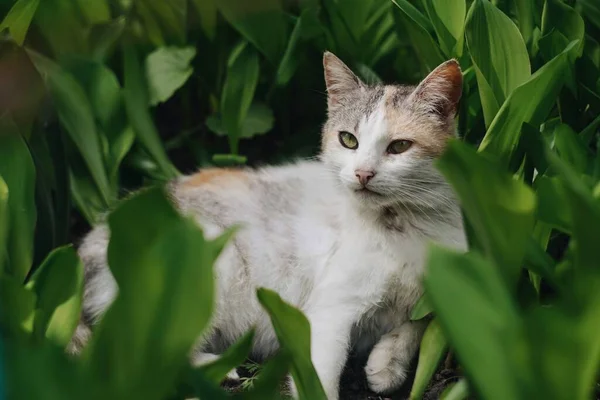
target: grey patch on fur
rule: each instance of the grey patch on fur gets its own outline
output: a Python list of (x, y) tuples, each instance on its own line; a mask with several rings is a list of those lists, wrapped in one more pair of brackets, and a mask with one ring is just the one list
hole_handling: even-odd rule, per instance
[(360, 121), (365, 115), (370, 115), (376, 108), (384, 94), (385, 86), (380, 85), (374, 86), (365, 86), (360, 90), (355, 90), (350, 94), (344, 104), (333, 108), (329, 109), (328, 118), (324, 129), (329, 129), (346, 130), (354, 133)]
[(394, 89), (393, 94), (389, 97), (388, 102), (394, 107), (401, 107), (408, 96), (413, 93), (417, 86), (397, 85), (391, 85), (387, 87), (391, 87)]

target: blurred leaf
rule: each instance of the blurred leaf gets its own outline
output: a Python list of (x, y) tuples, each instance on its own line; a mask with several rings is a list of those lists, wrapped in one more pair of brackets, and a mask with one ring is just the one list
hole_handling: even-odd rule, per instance
[(44, 336), (64, 348), (69, 342), (79, 321), (83, 294), (83, 266), (73, 246), (66, 246), (57, 249), (50, 253), (46, 259), (33, 275), (27, 284), (27, 288), (37, 294), (36, 317), (34, 324), (34, 333), (40, 338)]
[(446, 351), (447, 347), (447, 342), (441, 329), (437, 321), (434, 319), (429, 323), (421, 341), (418, 362), (415, 379), (410, 394), (410, 399), (421, 399), (427, 388), (431, 379), (437, 368), (439, 363)]
[(490, 126), (500, 107), (516, 87), (524, 83), (530, 76), (530, 65), (526, 46), (518, 29), (511, 19), (487, 0), (474, 0), (468, 14), (465, 29), (467, 43), (476, 73), (486, 126)]
[[(101, 321), (94, 340), (89, 347), (90, 365), (113, 397), (120, 398), (134, 392), (146, 399), (162, 399), (174, 383), (178, 373), (188, 362), (188, 353), (209, 320), (213, 309), (213, 278), (212, 265), (225, 241), (223, 237), (208, 243), (195, 222), (179, 215), (168, 200), (164, 191), (159, 189), (149, 189), (134, 196), (121, 204), (108, 218), (111, 235), (108, 251), (108, 263), (119, 288), (118, 296)], [(229, 231), (224, 234), (225, 239), (231, 235)]]
[(79, 5), (79, 9), (86, 19), (89, 25), (104, 23), (110, 21), (110, 10), (108, 0), (76, 0), (77, 4)]
[(414, 321), (422, 319), (429, 315), (432, 311), (432, 307), (425, 293), (424, 293), (413, 307), (411, 311), (410, 319)]
[(291, 372), (300, 397), (304, 399), (327, 399), (310, 357), (311, 352), (310, 339), (310, 326), (308, 321), (301, 311), (284, 302), (278, 294), (270, 290), (261, 288), (257, 292), (259, 301), (268, 313), (270, 317), (281, 348), (288, 352), (291, 357)]
[(36, 297), (34, 293), (24, 288), (22, 284), (11, 277), (5, 276), (0, 276), (0, 328), (9, 330), (3, 334), (10, 333), (14, 337), (28, 336), (33, 331), (34, 313), (34, 309), (36, 301)]
[(598, 115), (588, 126), (581, 131), (579, 135), (585, 144), (589, 144), (596, 135), (598, 130), (600, 127), (600, 115)]
[(577, 40), (579, 49), (578, 56), (580, 56), (584, 46), (585, 25), (582, 17), (571, 7), (559, 0), (545, 0), (542, 17), (541, 36), (539, 45), (542, 52), (546, 47), (544, 44), (545, 39), (551, 36), (550, 41), (555, 42), (547, 46), (553, 47), (545, 54), (548, 60), (561, 53), (572, 41)]
[(432, 28), (426, 18), (411, 4), (406, 0), (392, 0), (399, 10), (395, 10), (394, 16), (397, 20), (397, 24), (402, 25), (409, 35), (411, 43), (421, 62), (425, 66), (426, 70), (431, 71), (445, 61), (445, 59), (437, 43), (430, 33)]
[(136, 134), (137, 138), (158, 165), (163, 175), (167, 179), (172, 178), (178, 175), (178, 172), (169, 160), (165, 151), (158, 132), (153, 122), (148, 109), (149, 102), (145, 80), (137, 55), (135, 48), (126, 45), (123, 52), (124, 60), (124, 73), (125, 77), (124, 90), (125, 105), (130, 122)]
[(254, 46), (274, 65), (278, 65), (288, 42), (289, 30), (282, 7), (281, 1), (277, 0), (256, 0), (251, 2), (235, 0), (215, 0), (218, 8), (221, 13), (225, 18), (244, 38)]
[(356, 71), (360, 78), (366, 83), (370, 85), (382, 84), (383, 83), (381, 79), (371, 68), (364, 64), (360, 63), (356, 65)]
[(573, 42), (564, 51), (537, 71), (524, 83), (515, 89), (504, 103), (491, 124), (480, 146), (480, 151), (496, 155), (504, 164), (509, 161), (518, 142), (520, 129), (523, 123), (527, 122), (534, 126), (541, 124), (556, 100), (558, 94), (564, 83), (565, 74), (569, 67), (572, 55), (577, 51), (577, 43)]
[(247, 333), (234, 344), (229, 347), (217, 360), (209, 364), (200, 366), (197, 371), (202, 374), (205, 378), (213, 383), (218, 384), (224, 379), (229, 372), (243, 363), (250, 353), (253, 343), (254, 335), (254, 331), (252, 330)]
[(220, 167), (244, 165), (247, 161), (247, 157), (243, 156), (236, 155), (230, 154), (215, 154), (212, 158), (213, 163)]
[(80, 152), (102, 197), (102, 201), (107, 205), (111, 202), (111, 194), (103, 158), (103, 154), (90, 103), (81, 85), (67, 72), (52, 61), (35, 52), (29, 52), (32, 60), (44, 78), (46, 85), (52, 96), (61, 123)]
[(285, 86), (293, 76), (296, 71), (298, 63), (298, 48), (299, 44), (307, 33), (322, 29), (318, 17), (318, 10), (315, 8), (310, 8), (306, 7), (297, 20), (282, 58), (279, 64), (276, 74), (276, 83), (281, 86)]
[(578, 135), (567, 124), (561, 124), (554, 129), (554, 145), (562, 159), (572, 167), (579, 173), (585, 173), (591, 160), (591, 154), (588, 154), (588, 150), (584, 143), (580, 139)]
[(8, 186), (0, 174), (0, 277), (3, 275), (6, 268), (5, 264), (7, 263), (8, 241), (9, 224), (8, 217), (8, 195), (9, 197)]
[[(504, 281), (510, 286), (515, 286), (521, 270), (521, 263), (525, 254), (528, 240), (532, 232), (536, 205), (536, 198), (531, 189), (523, 183), (515, 180), (495, 163), (487, 159), (463, 142), (451, 141), (444, 155), (438, 161), (439, 168), (457, 192), (465, 214), (486, 254), (494, 260), (498, 269), (504, 277)], [(431, 300), (431, 293), (427, 293)]]
[(122, 36), (126, 26), (126, 18), (122, 16), (103, 24), (97, 24), (91, 27), (88, 37), (88, 39), (90, 46), (90, 52), (93, 59), (97, 61), (102, 61), (108, 58)]
[(0, 32), (7, 28), (15, 42), (22, 46), (24, 43), (29, 27), (39, 5), (39, 0), (18, 0), (12, 7), (0, 25)]
[(176, 91), (181, 88), (193, 73), (193, 69), (190, 63), (196, 54), (196, 49), (192, 47), (179, 48), (175, 47), (160, 47), (147, 56), (145, 65), (147, 81), (149, 86), (150, 104), (154, 106), (171, 98)]
[(538, 200), (538, 219), (548, 224), (554, 228), (566, 233), (570, 233), (572, 228), (570, 215), (567, 202), (561, 182), (556, 178), (544, 176), (538, 176), (535, 181), (535, 188)]
[(466, 11), (466, 4), (465, 0), (457, 0), (453, 1), (441, 0), (424, 0), (423, 3), (437, 36), (442, 52), (448, 57), (461, 57), (463, 52), (464, 30)]
[(5, 114), (0, 119), (0, 175), (3, 179), (8, 189), (8, 199), (6, 213), (8, 224), (5, 259), (3, 261), (5, 266), (4, 271), (17, 282), (23, 282), (32, 265), (33, 251), (33, 241), (37, 215), (34, 198), (34, 192), (36, 176), (35, 167), (27, 145), (9, 116)]
[(469, 398), (470, 393), (469, 393), (467, 381), (465, 379), (461, 379), (455, 383), (448, 386), (442, 393), (439, 400), (464, 400)]
[[(157, 23), (161, 26), (166, 38), (168, 39), (173, 38), (167, 42), (173, 42), (180, 45), (185, 44), (187, 23), (187, 0), (171, 0), (167, 2), (163, 0), (146, 0), (145, 5), (156, 18)], [(140, 5), (138, 1), (137, 5)]]
[(600, 5), (594, 0), (577, 0), (577, 5), (581, 7), (582, 11), (581, 14), (583, 15), (598, 28), (600, 29)]
[(258, 57), (255, 51), (244, 41), (234, 49), (230, 55), (228, 63), (227, 76), (223, 89), (221, 100), (221, 107), (220, 111), (222, 116), (223, 125), (228, 135), (231, 151), (235, 154), (238, 150), (238, 143), (239, 139), (242, 135), (243, 123), (247, 115), (253, 99), (259, 76), (259, 68)]
[(219, 0), (192, 0), (192, 3), (196, 10), (199, 18), (201, 26), (203, 30), (206, 35), (210, 40), (214, 40), (216, 35), (217, 19), (217, 7), (216, 2)]
[(59, 56), (67, 54), (86, 54), (88, 51), (88, 44), (86, 38), (87, 28), (77, 2), (72, 0), (41, 0), (34, 19), (45, 39), (49, 44), (55, 56)]
[[(266, 104), (257, 102), (251, 105), (242, 126), (242, 130), (240, 138), (251, 138), (256, 135), (260, 134), (264, 134), (268, 132), (272, 129), (274, 122), (274, 116), (272, 111)], [(219, 116), (214, 115), (207, 118), (206, 123), (207, 127), (213, 132), (220, 136), (225, 136), (227, 133)]]
[[(522, 346), (522, 340), (519, 334), (519, 321), (515, 305), (496, 268), (476, 254), (460, 254), (434, 247), (429, 251), (428, 272), (425, 276), (424, 283), (434, 308), (438, 320), (451, 346), (455, 349), (471, 383), (484, 398), (507, 399), (516, 399), (521, 398), (517, 379), (527, 381), (526, 368), (521, 368), (513, 362), (512, 354)], [(511, 352), (506, 349), (516, 349)]]

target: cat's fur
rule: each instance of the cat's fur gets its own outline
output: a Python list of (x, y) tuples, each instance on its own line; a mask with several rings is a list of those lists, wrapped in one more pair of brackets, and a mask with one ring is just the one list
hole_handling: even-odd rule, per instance
[[(370, 387), (377, 392), (389, 392), (400, 386), (405, 379), (408, 365), (418, 346), (423, 329), (423, 323), (409, 321), (409, 311), (419, 297), (427, 244), (432, 240), (459, 249), (466, 247), (460, 211), (450, 188), (433, 166), (433, 161), (443, 150), (448, 139), (455, 135), (454, 116), (461, 93), (462, 75), (456, 61), (448, 61), (436, 69), (418, 86), (369, 86), (360, 81), (341, 60), (330, 53), (324, 55), (325, 76), (328, 92), (328, 119), (324, 126), (320, 160), (254, 170), (204, 170), (171, 183), (170, 189), (178, 207), (195, 218), (209, 237), (214, 237), (230, 225), (239, 224), (243, 227), (219, 257), (215, 265), (217, 304), (209, 333), (201, 339), (193, 357), (198, 364), (213, 359), (209, 353), (219, 353), (252, 327), (256, 328), (254, 355), (265, 357), (277, 351), (277, 341), (268, 318), (256, 300), (256, 287), (270, 288), (303, 311), (311, 322), (312, 359), (329, 399), (337, 399), (339, 379), (351, 345), (362, 351), (371, 350), (365, 369)], [(107, 227), (94, 228), (78, 250), (86, 266), (83, 320), (89, 325), (95, 324), (116, 294), (117, 288), (106, 265)], [(391, 141), (398, 139), (410, 140), (414, 144), (403, 154), (388, 154), (386, 150)], [(339, 131), (347, 131), (355, 135), (359, 143), (356, 151), (343, 147), (338, 140)], [(375, 172), (366, 187), (374, 192), (362, 191), (355, 170)], [(73, 346), (81, 345), (90, 333), (83, 322), (77, 330)]]

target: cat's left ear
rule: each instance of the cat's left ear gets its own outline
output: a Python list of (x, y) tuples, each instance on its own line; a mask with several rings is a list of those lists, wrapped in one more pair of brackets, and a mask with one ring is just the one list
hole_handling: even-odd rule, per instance
[(364, 84), (351, 70), (345, 63), (332, 53), (328, 51), (324, 53), (323, 61), (325, 81), (328, 95), (328, 105), (330, 109), (340, 104), (344, 104), (344, 100), (352, 96), (356, 90), (364, 89)]
[(462, 74), (459, 64), (456, 60), (452, 59), (442, 64), (435, 69), (420, 83), (411, 96), (412, 103), (422, 110), (438, 115), (445, 121), (454, 118), (457, 112), (458, 104), (462, 94), (462, 85), (463, 81)]

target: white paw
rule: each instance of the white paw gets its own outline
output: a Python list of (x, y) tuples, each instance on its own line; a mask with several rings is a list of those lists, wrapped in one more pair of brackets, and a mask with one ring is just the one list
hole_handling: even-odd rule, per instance
[(383, 394), (391, 392), (400, 387), (407, 377), (407, 366), (398, 358), (394, 356), (392, 343), (385, 343), (388, 341), (381, 341), (370, 353), (365, 370), (369, 387), (374, 392)]

